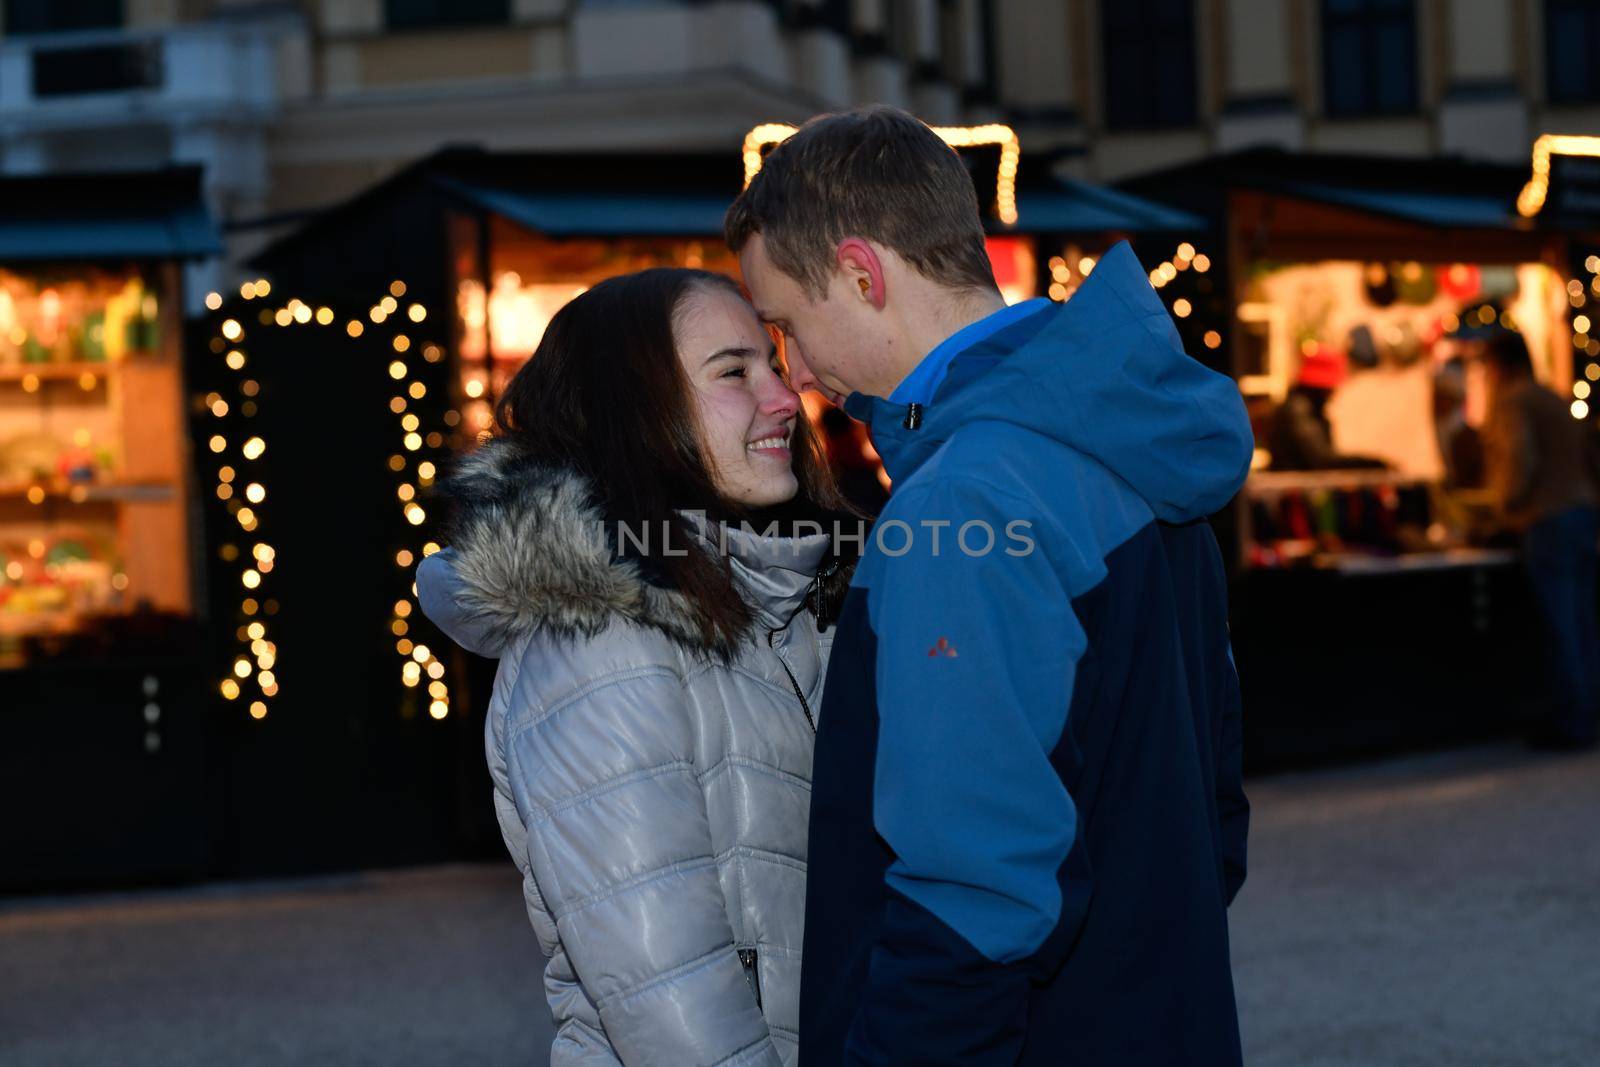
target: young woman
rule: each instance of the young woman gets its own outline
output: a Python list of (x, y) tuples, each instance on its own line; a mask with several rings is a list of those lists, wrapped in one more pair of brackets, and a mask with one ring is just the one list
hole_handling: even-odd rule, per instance
[(771, 339), (731, 280), (698, 270), (656, 269), (604, 281), (563, 308), (496, 406), (497, 435), (463, 459), (450, 487), (457, 511), (450, 547), (421, 563), (417, 587), (424, 612), (460, 645), (500, 660), (488, 714), (487, 755), (504, 839), (521, 871), (528, 911), (548, 959), (545, 985), (558, 1027), (551, 1064), (795, 1064), (811, 756), (830, 633), (819, 625), (848, 580), (833, 551), (832, 521), (842, 510), (798, 399), (786, 382)]

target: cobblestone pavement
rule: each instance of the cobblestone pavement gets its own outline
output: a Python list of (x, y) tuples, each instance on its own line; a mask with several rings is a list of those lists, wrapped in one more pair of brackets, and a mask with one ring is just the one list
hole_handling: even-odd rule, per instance
[[(1542, 757), (1509, 748), (1487, 748), (1253, 781), (1252, 873), (1232, 915), (1236, 977), (1248, 1064), (1305, 1067), (1600, 1063), (1600, 756)], [(540, 984), (541, 961), (510, 865), (454, 866), (284, 882), (73, 898), (0, 901), (0, 1064), (15, 1067), (54, 1065), (335, 1065), (545, 1064), (551, 1032)]]

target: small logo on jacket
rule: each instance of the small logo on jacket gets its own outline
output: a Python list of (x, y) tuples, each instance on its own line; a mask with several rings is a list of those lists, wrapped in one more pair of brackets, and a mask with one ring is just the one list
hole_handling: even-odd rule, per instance
[(928, 657), (938, 657), (942, 656), (951, 658), (955, 658), (958, 654), (955, 648), (946, 637), (940, 637), (935, 646), (930, 649), (928, 653)]

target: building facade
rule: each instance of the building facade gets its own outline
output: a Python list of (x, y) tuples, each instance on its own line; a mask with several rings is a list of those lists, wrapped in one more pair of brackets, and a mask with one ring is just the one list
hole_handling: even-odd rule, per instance
[(1027, 145), (1071, 148), (1081, 175), (1108, 181), (1176, 165), (1207, 154), (1267, 143), (1308, 152), (1359, 152), (1418, 157), (1448, 155), (1508, 162), (1527, 161), (1531, 141), (1542, 132), (1600, 133), (1600, 6), (1588, 0), (1081, 0), (1069, 3), (998, 0), (994, 7), (999, 99)]

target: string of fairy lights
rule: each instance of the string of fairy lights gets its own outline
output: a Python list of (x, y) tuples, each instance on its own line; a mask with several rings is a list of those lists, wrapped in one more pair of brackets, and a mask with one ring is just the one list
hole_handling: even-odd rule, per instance
[[(1007, 227), (1018, 222), (1016, 185), (1021, 149), (1019, 137), (1012, 128), (1003, 124), (994, 123), (976, 126), (932, 126), (932, 131), (954, 149), (985, 146), (992, 146), (999, 149), (994, 210), (998, 220)], [(744, 168), (744, 185), (748, 186), (762, 166), (766, 149), (778, 144), (797, 132), (798, 127), (787, 123), (763, 123), (754, 127), (746, 134), (741, 152)]]
[[(219, 549), (223, 562), (237, 566), (242, 593), (235, 636), (238, 646), (229, 673), (218, 685), (225, 700), (247, 702), (248, 715), (258, 721), (268, 716), (268, 702), (280, 693), (276, 675), (277, 646), (269, 637), (268, 618), (277, 614), (278, 601), (265, 595), (276, 563), (276, 550), (259, 535), (267, 492), (258, 467), (268, 445), (259, 434), (230, 435), (220, 431), (209, 435), (207, 446), (217, 466), (215, 493), (239, 528), (238, 539), (228, 538)], [(239, 318), (224, 318), (211, 342), (211, 351), (221, 356), (238, 393), (238, 414), (247, 420), (256, 416), (260, 383), (248, 374), (247, 333)], [(258, 321), (264, 326), (278, 321), (310, 321), (310, 309), (296, 300), (276, 312), (261, 310)], [(215, 390), (204, 397), (204, 405), (221, 427), (232, 409), (229, 399)], [(266, 298), (272, 290), (269, 281), (262, 279), (242, 284), (239, 295), (247, 302)], [(222, 308), (222, 294), (213, 291), (205, 300), (212, 311)]]
[[(378, 303), (369, 308), (367, 316), (375, 328), (393, 320), (402, 324), (389, 340), (393, 355), (387, 371), (397, 390), (388, 403), (399, 424), (400, 448), (389, 456), (388, 468), (396, 478), (395, 493), (402, 515), (411, 529), (421, 528), (428, 517), (417, 496), (433, 485), (438, 473), (436, 463), (420, 455), (425, 448), (431, 452), (444, 447), (445, 434), (436, 428), (424, 434), (418, 410), (428, 387), (407, 360), (416, 357), (413, 348), (419, 347), (423, 363), (436, 364), (445, 357), (439, 345), (429, 342), (415, 346), (404, 324), (420, 325), (427, 320), (428, 311), (421, 303), (409, 302), (402, 318), (399, 301), (408, 292), (404, 280), (396, 280)], [(392, 604), (389, 625), (401, 663), (401, 680), (409, 690), (426, 684), (429, 716), (436, 720), (445, 718), (451, 708), (445, 665), (427, 645), (413, 641), (410, 632), (417, 609), (415, 581)], [(395, 562), (402, 574), (409, 573), (419, 554), (424, 558), (440, 550), (436, 541), (427, 540), (415, 550), (405, 546), (396, 551)], [(359, 319), (351, 319), (346, 329), (352, 337), (358, 337), (367, 329)], [(444, 414), (445, 426), (452, 427), (460, 420), (453, 408)]]
[(1591, 397), (1600, 378), (1600, 317), (1593, 321), (1585, 310), (1590, 303), (1600, 299), (1600, 256), (1590, 255), (1585, 259), (1584, 268), (1588, 276), (1587, 283), (1579, 278), (1569, 279), (1566, 288), (1572, 316), (1572, 341), (1577, 354), (1588, 358), (1581, 375), (1574, 374), (1570, 411), (1574, 419), (1583, 420), (1591, 416)]
[[(444, 720), (451, 708), (445, 665), (430, 647), (414, 640), (411, 631), (418, 612), (416, 583), (407, 576), (416, 561), (440, 550), (438, 543), (419, 533), (428, 516), (417, 497), (434, 484), (439, 468), (429, 456), (446, 447), (446, 430), (422, 427), (421, 413), (428, 388), (416, 363), (438, 364), (446, 357), (442, 347), (431, 341), (416, 342), (408, 331), (428, 321), (428, 309), (417, 301), (401, 304), (408, 286), (398, 279), (362, 316), (346, 318), (343, 331), (352, 342), (383, 343), (380, 328), (387, 326), (388, 375), (396, 391), (387, 404), (397, 423), (398, 439), (386, 466), (395, 479), (394, 493), (406, 530), (417, 531), (418, 544), (400, 547), (393, 558), (400, 577), (386, 624), (400, 662), (400, 680), (408, 690), (425, 687), (429, 717)], [(256, 535), (248, 546), (230, 538), (219, 549), (223, 562), (238, 566), (242, 593), (238, 611), (237, 650), (218, 689), (227, 701), (246, 701), (250, 718), (260, 720), (268, 716), (268, 702), (279, 694), (276, 645), (269, 637), (268, 617), (277, 614), (277, 600), (265, 596), (276, 561), (276, 550), (259, 536), (267, 490), (257, 466), (268, 446), (260, 434), (247, 434), (237, 441), (220, 431), (210, 435), (208, 445), (217, 466), (215, 491), (243, 535)], [(232, 412), (249, 419), (256, 415), (260, 383), (248, 375), (247, 332), (239, 317), (223, 318), (210, 348), (222, 358), (240, 398), (235, 401), (215, 391), (202, 398), (205, 406), (220, 423)], [(261, 328), (332, 328), (341, 317), (328, 305), (315, 308), (296, 298), (276, 307), (262, 306), (255, 318)], [(243, 283), (239, 295), (247, 304), (268, 299), (274, 290), (267, 278)], [(459, 425), (461, 415), (452, 408), (442, 414), (445, 429)], [(223, 296), (213, 291), (205, 301), (211, 311), (222, 309)]]

